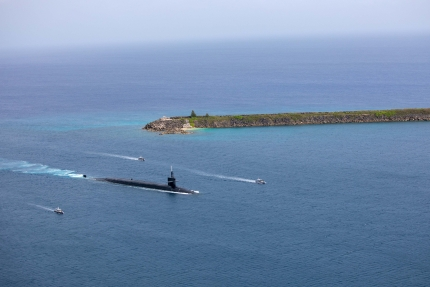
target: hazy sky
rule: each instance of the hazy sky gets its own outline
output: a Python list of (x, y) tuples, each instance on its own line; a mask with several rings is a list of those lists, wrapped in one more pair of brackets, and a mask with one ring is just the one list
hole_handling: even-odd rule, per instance
[(153, 0), (0, 0), (0, 48), (15, 48), (57, 46), (118, 44), (175, 41), (197, 41), (299, 36), (353, 35), (374, 34), (395, 34), (430, 33), (430, 0)]

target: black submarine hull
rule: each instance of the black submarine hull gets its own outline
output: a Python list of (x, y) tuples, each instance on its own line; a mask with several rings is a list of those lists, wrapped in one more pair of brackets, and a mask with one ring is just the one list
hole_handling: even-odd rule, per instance
[(170, 186), (170, 185), (161, 184), (150, 182), (138, 180), (129, 179), (111, 178), (95, 178), (95, 180), (100, 181), (108, 182), (116, 184), (120, 184), (129, 186), (138, 187), (142, 187), (152, 189), (165, 191), (174, 193), (193, 194), (198, 194), (199, 192), (197, 191), (184, 188), (175, 186), (175, 187)]

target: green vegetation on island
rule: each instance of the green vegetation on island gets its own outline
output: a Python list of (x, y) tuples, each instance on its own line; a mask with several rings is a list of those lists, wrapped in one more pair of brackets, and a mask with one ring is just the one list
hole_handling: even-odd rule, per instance
[(166, 118), (165, 117), (146, 125), (143, 129), (165, 133), (187, 133), (187, 129), (192, 128), (219, 128), (242, 127), (271, 126), (294, 125), (323, 124), (346, 123), (394, 122), (407, 121), (430, 121), (430, 108), (417, 108), (413, 109), (374, 110), (364, 111), (321, 112), (286, 113), (268, 114), (232, 115), (214, 116), (207, 114), (204, 116), (197, 116), (193, 109), (190, 116), (183, 116)]

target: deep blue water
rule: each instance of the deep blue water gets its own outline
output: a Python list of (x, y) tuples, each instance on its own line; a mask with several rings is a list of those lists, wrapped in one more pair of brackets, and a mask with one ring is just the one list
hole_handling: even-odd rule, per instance
[[(387, 38), (376, 39), (286, 40), (282, 41), (93, 49), (74, 51), (43, 51), (2, 55), (0, 61), (0, 286), (9, 286), (214, 286), (427, 286), (430, 281), (430, 123), (390, 123), (200, 130), (191, 135), (159, 135), (141, 130), (144, 124), (165, 115), (188, 115), (192, 109), (198, 114), (265, 113), (270, 112), (380, 109), (430, 106), (430, 41), (429, 37)], [(198, 196), (177, 195), (98, 182), (80, 177), (129, 177), (164, 183), (172, 165), (180, 186), (201, 191)], [(265, 186), (251, 182), (260, 177), (268, 182)], [(65, 215), (56, 215), (51, 211), (59, 205)], [(146, 162), (134, 160), (144, 155)]]

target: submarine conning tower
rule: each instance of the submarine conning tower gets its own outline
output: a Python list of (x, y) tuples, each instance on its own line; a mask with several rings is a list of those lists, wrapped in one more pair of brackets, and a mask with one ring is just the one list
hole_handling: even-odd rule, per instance
[(168, 185), (173, 188), (176, 188), (176, 180), (174, 176), (172, 166), (171, 168), (171, 175), (172, 176), (168, 177)]

